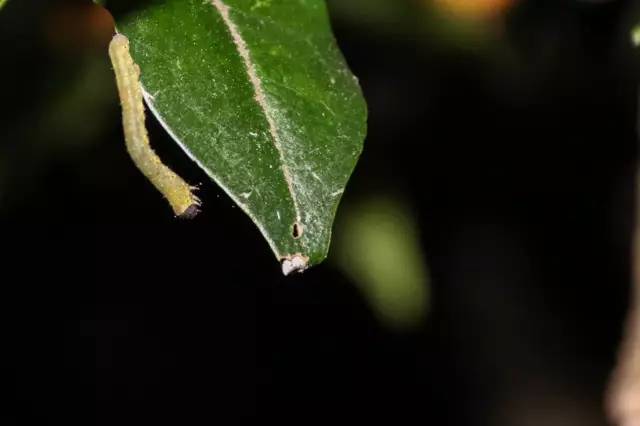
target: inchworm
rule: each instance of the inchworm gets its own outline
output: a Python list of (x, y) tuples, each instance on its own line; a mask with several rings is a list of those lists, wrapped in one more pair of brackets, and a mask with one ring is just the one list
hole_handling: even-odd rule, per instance
[(122, 119), (126, 146), (130, 156), (138, 168), (164, 196), (168, 201), (177, 216), (185, 218), (191, 218), (199, 212), (200, 200), (191, 192), (197, 188), (191, 186), (164, 164), (150, 146), (148, 135), (145, 125), (145, 110), (143, 100), (142, 87), (140, 81), (140, 69), (131, 56), (129, 50), (129, 41), (126, 36), (116, 33), (109, 46), (109, 53), (115, 74), (122, 108)]

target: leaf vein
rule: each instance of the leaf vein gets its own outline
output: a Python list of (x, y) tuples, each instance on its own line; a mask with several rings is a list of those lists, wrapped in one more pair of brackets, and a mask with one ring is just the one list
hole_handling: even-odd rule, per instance
[(255, 92), (255, 99), (265, 116), (273, 142), (280, 156), (281, 166), (288, 189), (291, 196), (297, 221), (301, 223), (301, 215), (294, 187), (294, 181), (286, 162), (279, 132), (271, 107), (268, 102), (262, 83), (252, 59), (250, 50), (246, 42), (242, 36), (237, 26), (230, 16), (230, 7), (221, 0), (211, 0), (211, 3), (219, 13), (231, 36), (238, 52), (245, 65), (247, 74)]

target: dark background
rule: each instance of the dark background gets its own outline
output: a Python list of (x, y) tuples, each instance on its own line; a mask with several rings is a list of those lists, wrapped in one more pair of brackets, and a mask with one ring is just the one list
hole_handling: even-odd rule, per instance
[(604, 425), (603, 392), (614, 359), (627, 303), (636, 141), (637, 50), (632, 49), (629, 34), (640, 13), (636, 3), (619, 1), (540, 0), (505, 2), (490, 13), (444, 12), (431, 0), (337, 0), (330, 3), (336, 37), (354, 73), (359, 77), (370, 108), (369, 133), (362, 158), (346, 192), (343, 213), (360, 200), (386, 193), (402, 200), (413, 216), (422, 258), (430, 270), (428, 314), (410, 327), (391, 327), (375, 311), (366, 294), (332, 259), (300, 276), (286, 278), (252, 222), (176, 148), (152, 117), (148, 121), (154, 148), (189, 181), (202, 183), (203, 213), (192, 221), (176, 221), (162, 198), (132, 165), (123, 145), (115, 88), (106, 52), (112, 24), (101, 8), (82, 1), (11, 0), (0, 13), (1, 81), (0, 124), (0, 390), (0, 424), (208, 424), (226, 417), (289, 420), (304, 424), (319, 418), (348, 421), (388, 418), (401, 424), (410, 418), (427, 425)]

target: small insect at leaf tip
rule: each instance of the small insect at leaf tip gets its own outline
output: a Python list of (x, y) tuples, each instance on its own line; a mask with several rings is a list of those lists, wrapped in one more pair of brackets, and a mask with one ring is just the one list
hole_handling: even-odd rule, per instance
[(304, 256), (300, 254), (296, 254), (286, 258), (282, 260), (282, 271), (285, 276), (287, 276), (295, 272), (300, 273), (308, 268), (308, 257)]

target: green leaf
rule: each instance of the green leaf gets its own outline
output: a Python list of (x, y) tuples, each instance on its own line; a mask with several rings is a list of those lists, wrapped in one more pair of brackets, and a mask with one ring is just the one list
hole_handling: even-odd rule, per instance
[(283, 265), (284, 273), (321, 262), (327, 255), (334, 217), (339, 201), (360, 154), (366, 129), (366, 107), (356, 78), (351, 74), (333, 38), (324, 0), (166, 0), (156, 2), (118, 19), (118, 30), (130, 39), (132, 56), (141, 68), (147, 104), (168, 132), (185, 151), (254, 221)]
[(0, 9), (2, 9), (4, 7), (8, 0), (0, 0)]

